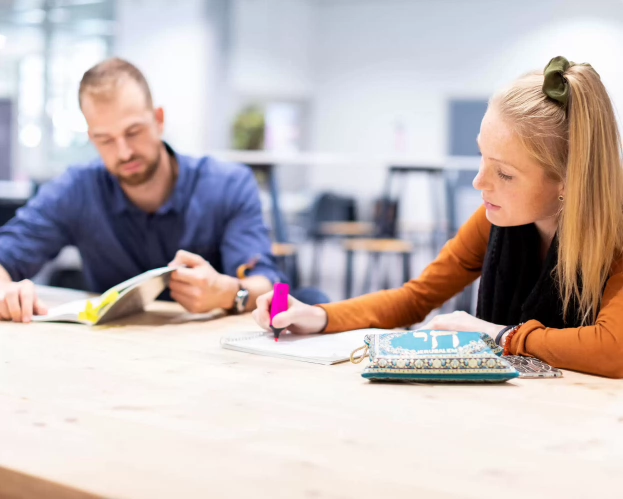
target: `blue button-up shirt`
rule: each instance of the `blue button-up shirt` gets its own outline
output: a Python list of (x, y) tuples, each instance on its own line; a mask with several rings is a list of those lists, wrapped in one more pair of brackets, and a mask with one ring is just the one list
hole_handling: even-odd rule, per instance
[(201, 255), (219, 272), (234, 276), (238, 267), (256, 257), (261, 258), (249, 275), (263, 275), (273, 282), (285, 279), (276, 268), (267, 229), (263, 221), (257, 185), (252, 171), (246, 166), (223, 163), (209, 157), (194, 158), (174, 153), (179, 167), (178, 179), (172, 195), (156, 213), (149, 214), (136, 207), (126, 196), (115, 178), (109, 173), (100, 159), (86, 166), (69, 168), (62, 176), (45, 184), (30, 202), (18, 211), (16, 217), (0, 229), (0, 263), (15, 281), (32, 277), (66, 245), (75, 245), (81, 254), (85, 279), (89, 290), (100, 293), (125, 280), (151, 269), (166, 266), (180, 248)]

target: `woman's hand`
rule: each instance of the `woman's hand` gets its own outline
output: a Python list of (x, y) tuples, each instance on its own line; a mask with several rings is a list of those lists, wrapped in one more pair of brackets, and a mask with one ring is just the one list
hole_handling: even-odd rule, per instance
[[(308, 334), (321, 332), (325, 329), (327, 322), (327, 314), (322, 308), (314, 306), (307, 305), (295, 299), (291, 296), (288, 296), (288, 310), (276, 315), (273, 319), (273, 326), (277, 328), (285, 328), (295, 334)], [(270, 331), (270, 308), (273, 296), (272, 291), (258, 297), (256, 304), (257, 308), (252, 314), (255, 321), (265, 330)]]
[(420, 327), (420, 329), (425, 329), (444, 330), (462, 332), (483, 332), (489, 335), (495, 340), (498, 334), (505, 326), (494, 324), (477, 318), (463, 311), (456, 311), (449, 314), (442, 314), (438, 315), (432, 319), (426, 324)]

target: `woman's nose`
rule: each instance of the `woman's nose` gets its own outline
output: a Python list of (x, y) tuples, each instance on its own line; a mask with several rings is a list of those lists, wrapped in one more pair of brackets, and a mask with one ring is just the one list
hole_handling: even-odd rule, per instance
[(490, 187), (490, 183), (486, 175), (485, 170), (482, 165), (479, 169), (477, 174), (474, 179), (472, 183), (473, 187), (477, 190), (482, 191), (488, 190)]

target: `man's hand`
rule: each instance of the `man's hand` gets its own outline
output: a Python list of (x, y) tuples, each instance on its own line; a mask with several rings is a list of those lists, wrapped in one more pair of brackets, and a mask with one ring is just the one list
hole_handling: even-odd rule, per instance
[(232, 277), (219, 273), (204, 259), (200, 256), (180, 249), (174, 259), (168, 266), (173, 267), (181, 267), (172, 273), (170, 283), (171, 297), (191, 313), (205, 313), (217, 308), (229, 309), (234, 306), (235, 298), (239, 288), (239, 281)]
[(18, 282), (0, 283), (0, 320), (5, 321), (23, 322), (26, 323), (31, 322), (33, 315), (43, 315), (47, 314), (47, 307), (37, 298), (35, 285), (29, 280), (25, 280)]

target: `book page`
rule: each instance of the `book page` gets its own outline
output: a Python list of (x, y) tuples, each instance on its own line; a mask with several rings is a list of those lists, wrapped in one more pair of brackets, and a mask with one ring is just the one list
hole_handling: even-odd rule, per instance
[[(67, 321), (78, 322), (86, 324), (98, 324), (103, 322), (118, 319), (142, 311), (145, 305), (156, 299), (168, 285), (168, 279), (174, 269), (167, 267), (153, 269), (121, 283), (111, 288), (102, 295), (85, 300), (78, 300), (50, 309), (47, 315), (34, 317), (33, 320), (37, 322)], [(86, 307), (89, 301), (91, 305), (88, 312)], [(79, 317), (82, 312), (86, 312), (86, 316)]]
[(80, 312), (84, 311), (88, 300), (84, 299), (70, 302), (64, 304), (50, 309), (46, 315), (38, 316), (33, 316), (33, 322), (41, 322), (61, 320), (78, 322), (78, 316)]
[(111, 288), (104, 293), (105, 294), (112, 291), (117, 291), (120, 293), (131, 287), (142, 283), (154, 278), (164, 275), (172, 273), (175, 269), (168, 267), (163, 267), (161, 268), (153, 269), (145, 272), (127, 280)]

